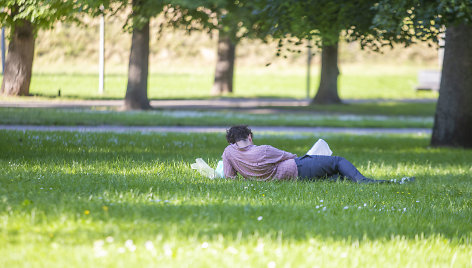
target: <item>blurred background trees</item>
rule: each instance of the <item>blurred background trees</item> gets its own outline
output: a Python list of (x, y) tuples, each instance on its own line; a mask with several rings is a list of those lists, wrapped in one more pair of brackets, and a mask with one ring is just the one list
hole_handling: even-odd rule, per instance
[[(369, 36), (372, 31), (372, 20), (375, 14), (373, 7), (376, 1), (365, 0), (361, 1), (325, 1), (315, 0), (303, 1), (291, 0), (287, 1), (279, 0), (258, 0), (250, 2), (259, 17), (257, 23), (262, 32), (283, 40), (295, 39), (295, 44), (303, 44), (303, 40), (311, 40), (311, 44), (322, 50), (320, 80), (317, 92), (311, 104), (326, 104), (341, 103), (338, 92), (338, 77), (340, 73), (338, 66), (338, 44), (340, 34), (348, 41), (359, 40), (363, 47), (367, 42), (373, 46), (377, 45)], [(283, 41), (279, 47), (279, 54), (283, 49)]]
[(363, 48), (378, 51), (383, 47), (392, 47), (398, 44), (406, 47), (419, 42), (429, 43), (436, 47), (440, 35), (446, 31), (446, 41), (441, 85), (431, 144), (437, 146), (455, 146), (472, 147), (472, 140), (468, 134), (472, 129), (472, 108), (469, 104), (472, 100), (472, 39), (471, 35), (472, 13), (472, 0), (437, 0), (427, 1), (417, 0), (345, 1), (247, 0), (223, 1), (219, 0), (203, 1), (178, 0), (168, 1), (133, 0), (104, 0), (98, 1), (86, 0), (74, 1), (6, 0), (1, 3), (0, 21), (2, 26), (10, 29), (10, 39), (1, 91), (3, 95), (28, 95), (34, 55), (35, 38), (40, 29), (47, 29), (59, 22), (79, 22), (84, 20), (85, 15), (96, 16), (102, 14), (112, 17), (123, 11), (127, 19), (124, 28), (132, 34), (128, 65), (128, 79), (124, 105), (125, 109), (148, 109), (147, 86), (151, 50), (150, 21), (162, 15), (161, 24), (173, 29), (184, 29), (187, 33), (197, 29), (209, 32), (219, 30), (219, 49), (213, 89), (214, 95), (232, 91), (236, 44), (247, 38), (257, 38), (264, 42), (279, 42), (277, 54), (284, 57), (293, 52), (301, 53), (308, 41), (322, 51), (320, 81), (317, 93), (313, 100), (315, 104), (340, 103), (337, 84), (339, 73), (338, 63), (340, 41), (356, 42)]
[(472, 133), (472, 90), (472, 0), (444, 0), (422, 1), (418, 0), (396, 1), (382, 0), (375, 6), (376, 16), (373, 23), (378, 30), (378, 38), (392, 43), (400, 43), (407, 46), (416, 42), (429, 42), (436, 45), (441, 34), (446, 32), (444, 57), (442, 71), (440, 88), (431, 142), (432, 146), (443, 146), (472, 147), (472, 139), (470, 133)]
[(80, 10), (80, 6), (73, 1), (53, 0), (48, 1), (34, 0), (5, 0), (0, 3), (0, 25), (10, 28), (10, 39), (8, 47), (8, 53), (5, 62), (5, 68), (0, 93), (6, 95), (12, 95), (25, 96), (29, 95), (29, 88), (31, 80), (36, 35), (40, 29), (45, 29), (50, 28), (58, 21), (71, 21), (76, 19), (76, 15)]

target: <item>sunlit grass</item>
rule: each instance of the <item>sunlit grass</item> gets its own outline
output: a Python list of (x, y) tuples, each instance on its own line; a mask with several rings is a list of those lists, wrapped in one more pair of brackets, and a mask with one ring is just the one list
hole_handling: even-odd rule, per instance
[[(417, 80), (417, 73), (423, 66), (373, 66), (366, 65), (348, 65), (339, 78), (339, 94), (342, 99), (393, 99), (416, 98), (437, 98), (437, 92), (416, 92)], [(127, 82), (126, 73), (113, 73), (105, 75), (105, 93), (102, 95), (98, 93), (98, 76), (93, 69), (89, 70), (85, 67), (84, 73), (67, 73), (67, 68), (51, 73), (38, 71), (33, 74), (30, 93), (37, 96), (54, 97), (58, 96), (58, 91), (61, 90), (61, 98), (84, 99), (120, 99), (124, 98)], [(255, 68), (243, 67), (236, 68), (234, 80), (234, 97), (273, 97), (306, 98), (306, 72), (303, 67), (285, 68)], [(200, 69), (189, 69), (183, 66), (180, 71), (169, 72), (164, 69), (158, 70), (149, 75), (148, 88), (148, 97), (152, 99), (170, 99), (207, 98), (211, 97), (211, 89), (214, 77), (213, 69), (203, 65)], [(312, 74), (309, 95), (313, 97), (317, 89), (319, 78), (318, 70), (314, 69)]]
[(189, 168), (196, 157), (201, 157), (214, 166), (226, 145), (222, 134), (138, 134), (0, 131), (0, 265), (5, 267), (20, 266), (156, 266), (267, 266), (271, 267), (292, 266), (471, 266), (472, 194), (470, 161), (472, 154), (471, 150), (428, 148), (429, 137), (421, 135), (338, 135), (320, 133), (316, 138), (305, 134), (292, 135), (255, 132), (255, 143), (268, 144), (302, 155), (317, 138), (325, 138), (336, 155), (341, 155), (352, 161), (367, 176), (377, 178), (397, 178), (405, 175), (417, 177), (416, 183), (401, 185), (359, 185), (348, 183), (261, 182), (240, 180), (211, 180), (201, 177)]

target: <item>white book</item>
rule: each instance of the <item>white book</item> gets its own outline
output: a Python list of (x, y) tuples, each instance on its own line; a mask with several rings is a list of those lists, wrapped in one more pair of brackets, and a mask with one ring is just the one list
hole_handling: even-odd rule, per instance
[(319, 139), (306, 154), (309, 155), (322, 155), (331, 156), (332, 154), (332, 152), (327, 143), (323, 139)]

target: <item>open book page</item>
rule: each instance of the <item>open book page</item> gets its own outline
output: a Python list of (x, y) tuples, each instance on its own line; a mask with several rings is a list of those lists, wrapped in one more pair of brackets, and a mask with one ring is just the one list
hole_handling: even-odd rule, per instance
[(306, 154), (309, 155), (322, 155), (331, 156), (332, 154), (332, 152), (327, 143), (323, 139), (319, 139)]
[(191, 164), (191, 168), (196, 170), (203, 176), (213, 179), (216, 177), (215, 170), (208, 165), (202, 158), (197, 158), (196, 161), (196, 163)]

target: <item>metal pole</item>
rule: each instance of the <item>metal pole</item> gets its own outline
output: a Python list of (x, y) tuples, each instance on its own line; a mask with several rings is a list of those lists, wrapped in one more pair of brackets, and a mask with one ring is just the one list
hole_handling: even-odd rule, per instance
[(2, 27), (1, 34), (1, 47), (2, 65), (2, 75), (4, 75), (5, 67), (5, 57), (6, 53), (5, 42), (5, 29), (6, 28)]
[(103, 94), (104, 92), (104, 40), (105, 30), (104, 17), (103, 13), (100, 17), (100, 39), (99, 58), (99, 94)]
[(310, 82), (311, 74), (311, 66), (312, 56), (310, 40), (308, 40), (308, 46), (307, 67), (306, 84), (306, 98), (309, 99), (310, 97), (310, 88), (311, 80)]
[(445, 38), (445, 33), (441, 33), (439, 37), (439, 44), (440, 48), (438, 50), (438, 65), (441, 70), (442, 68), (444, 56), (444, 52)]

